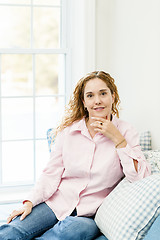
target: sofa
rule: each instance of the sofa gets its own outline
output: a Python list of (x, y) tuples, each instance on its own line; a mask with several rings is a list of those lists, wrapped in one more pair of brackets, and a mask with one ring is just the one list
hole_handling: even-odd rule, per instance
[[(107, 239), (112, 240), (139, 240), (143, 238), (153, 222), (160, 213), (160, 149), (154, 150), (152, 148), (151, 139), (151, 135), (150, 131), (146, 131), (140, 134), (140, 142), (141, 148), (145, 156), (147, 161), (151, 164), (152, 175), (141, 180), (131, 183), (125, 178), (118, 184), (115, 188), (104, 200), (102, 204), (97, 211), (95, 217), (95, 221), (101, 232), (105, 235)], [(47, 136), (49, 151), (51, 151), (52, 146), (54, 143), (55, 137), (53, 128), (47, 131)]]

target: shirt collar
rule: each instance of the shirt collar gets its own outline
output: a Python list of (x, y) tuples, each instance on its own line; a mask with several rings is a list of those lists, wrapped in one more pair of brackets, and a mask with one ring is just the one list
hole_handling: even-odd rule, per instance
[(85, 118), (82, 118), (82, 119), (73, 123), (70, 128), (70, 133), (77, 131), (83, 132), (82, 131), (87, 129), (85, 121)]

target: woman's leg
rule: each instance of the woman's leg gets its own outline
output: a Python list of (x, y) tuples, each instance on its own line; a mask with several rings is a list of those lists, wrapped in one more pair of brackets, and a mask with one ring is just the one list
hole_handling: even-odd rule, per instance
[(85, 217), (69, 216), (70, 217), (66, 217), (63, 221), (59, 221), (55, 226), (46, 232), (40, 237), (35, 239), (36, 240), (63, 240), (61, 239), (70, 240), (89, 240), (96, 239), (97, 236), (99, 236), (100, 232), (95, 222), (92, 218)]
[(144, 240), (156, 240), (160, 239), (160, 214), (153, 223), (149, 230), (148, 231), (145, 237), (144, 236)]
[(11, 223), (0, 226), (0, 240), (6, 240), (10, 239), (15, 240), (21, 239), (19, 240), (28, 240), (40, 235), (52, 227), (57, 223), (57, 219), (55, 215), (51, 209), (44, 203), (42, 203), (34, 207), (30, 215), (29, 215), (22, 221), (20, 221), (20, 216), (14, 219)]

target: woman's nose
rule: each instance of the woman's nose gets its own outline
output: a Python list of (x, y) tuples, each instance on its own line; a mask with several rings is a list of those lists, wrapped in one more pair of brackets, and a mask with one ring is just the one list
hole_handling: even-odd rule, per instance
[(99, 96), (95, 96), (95, 104), (98, 105), (101, 103), (101, 100)]

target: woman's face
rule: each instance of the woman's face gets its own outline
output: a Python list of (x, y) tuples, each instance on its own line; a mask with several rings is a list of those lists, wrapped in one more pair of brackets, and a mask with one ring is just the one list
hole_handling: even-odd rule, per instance
[(86, 107), (88, 111), (89, 115), (89, 119), (92, 117), (100, 117), (110, 119), (110, 117), (112, 110), (112, 104), (114, 103), (114, 99), (115, 97), (113, 93), (112, 95), (110, 90), (105, 82), (98, 78), (94, 78), (94, 79), (89, 80), (86, 84), (84, 91), (84, 102), (83, 100), (84, 107)]

